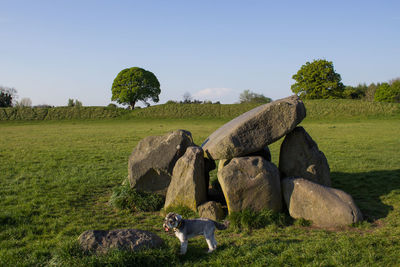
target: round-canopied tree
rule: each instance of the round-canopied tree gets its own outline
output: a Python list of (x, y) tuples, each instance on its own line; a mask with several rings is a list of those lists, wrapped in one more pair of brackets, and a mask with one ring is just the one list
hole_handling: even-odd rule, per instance
[(138, 67), (133, 67), (125, 69), (118, 73), (117, 77), (114, 80), (112, 86), (112, 96), (111, 100), (124, 105), (129, 105), (130, 109), (134, 109), (136, 102), (141, 101), (147, 105), (149, 105), (148, 100), (152, 100), (155, 103), (159, 101), (160, 88), (160, 84), (158, 80), (155, 75), (151, 72)]
[(297, 94), (300, 98), (305, 99), (320, 99), (337, 98), (341, 98), (345, 87), (341, 81), (341, 75), (335, 72), (332, 61), (322, 60), (324, 59), (319, 59), (312, 62), (306, 62), (306, 64), (302, 66), (298, 72), (291, 77), (297, 82), (291, 86), (292, 91)]

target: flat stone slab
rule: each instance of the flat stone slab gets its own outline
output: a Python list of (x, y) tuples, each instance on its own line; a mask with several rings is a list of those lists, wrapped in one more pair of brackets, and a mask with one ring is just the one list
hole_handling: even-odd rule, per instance
[(295, 95), (290, 97), (284, 98), (255, 108), (237, 117), (219, 128), (206, 139), (202, 145), (202, 147), (206, 154), (213, 159), (230, 159), (237, 157), (244, 156), (254, 152), (260, 151), (268, 145), (274, 142), (293, 130), (306, 116), (306, 111), (303, 102)]
[(89, 230), (84, 232), (80, 235), (78, 239), (82, 249), (85, 251), (89, 251), (99, 253), (105, 253), (112, 249), (136, 251), (140, 249), (158, 248), (163, 244), (163, 240), (155, 234), (147, 231), (135, 229), (119, 229), (117, 230)]

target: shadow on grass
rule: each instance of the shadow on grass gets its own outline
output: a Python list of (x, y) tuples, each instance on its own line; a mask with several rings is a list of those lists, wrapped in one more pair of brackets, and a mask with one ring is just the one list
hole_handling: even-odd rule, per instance
[(353, 198), (363, 214), (365, 219), (370, 222), (386, 217), (393, 207), (382, 202), (382, 198), (390, 193), (394, 190), (400, 190), (400, 169), (395, 170), (379, 171), (374, 171), (358, 173), (351, 173), (333, 172), (331, 173), (332, 187), (340, 189), (350, 194)]

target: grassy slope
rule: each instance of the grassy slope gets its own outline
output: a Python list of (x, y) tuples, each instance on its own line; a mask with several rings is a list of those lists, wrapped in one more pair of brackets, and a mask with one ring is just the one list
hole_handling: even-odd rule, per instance
[[(178, 265), (244, 265), (254, 263), (261, 265), (337, 265), (380, 266), (400, 264), (400, 143), (398, 136), (400, 129), (400, 121), (397, 116), (389, 119), (362, 119), (358, 116), (356, 120), (349, 118), (344, 122), (319, 121), (308, 119), (302, 124), (325, 153), (331, 166), (333, 186), (344, 190), (352, 195), (369, 222), (356, 227), (338, 231), (328, 231), (292, 225), (282, 228), (272, 226), (249, 233), (238, 233), (230, 231), (218, 232), (219, 249), (211, 255), (206, 254), (207, 247), (203, 237), (190, 240), (188, 254), (182, 257), (177, 255), (179, 245), (177, 239), (163, 233), (161, 228), (162, 218), (158, 213), (143, 213), (131, 214), (114, 210), (107, 202), (114, 186), (118, 185), (127, 174), (127, 159), (133, 147), (145, 136), (161, 134), (174, 129), (183, 128), (191, 131), (196, 143), (200, 143), (226, 120), (206, 119), (174, 120), (148, 120), (140, 119), (108, 121), (80, 121), (21, 123), (0, 123), (0, 130), (0, 225), (0, 265), (94, 265), (128, 265), (132, 263)], [(76, 239), (80, 233), (88, 229), (113, 229), (130, 227), (150, 230), (160, 235), (168, 244), (164, 249), (134, 254), (117, 252), (104, 256), (82, 255), (76, 245)], [(280, 141), (271, 146), (273, 161), (278, 162)]]
[[(140, 109), (136, 109), (132, 111), (128, 110), (103, 107), (67, 107), (45, 108), (0, 108), (0, 121), (27, 120), (60, 120), (83, 119), (91, 119), (128, 118), (209, 118), (231, 119), (255, 107), (260, 104), (163, 104)], [(305, 103), (307, 110), (307, 119), (316, 120), (354, 119), (357, 118), (361, 119), (383, 117), (400, 117), (400, 103), (383, 103), (369, 102), (357, 100), (342, 100), (307, 100)]]

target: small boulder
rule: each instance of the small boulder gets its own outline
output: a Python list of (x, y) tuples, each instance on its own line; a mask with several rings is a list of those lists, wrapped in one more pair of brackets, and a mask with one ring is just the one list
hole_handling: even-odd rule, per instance
[(128, 176), (131, 187), (135, 188), (139, 191), (154, 192), (165, 196), (168, 187), (170, 183), (173, 169), (177, 161), (186, 151), (187, 147), (192, 146), (193, 142), (192, 137), (190, 132), (183, 130), (178, 130), (162, 136), (149, 136), (140, 141), (130, 156), (128, 164)]
[(89, 251), (99, 253), (105, 253), (112, 249), (126, 250), (133, 251), (137, 251), (141, 249), (158, 248), (163, 244), (163, 240), (155, 234), (147, 231), (134, 229), (120, 229), (118, 230), (112, 230), (108, 231), (104, 230), (89, 230), (82, 233), (78, 238), (80, 245), (84, 251)]
[(306, 115), (306, 111), (303, 102), (295, 95), (293, 96), (278, 100), (255, 108), (237, 117), (219, 128), (206, 139), (202, 145), (203, 150), (213, 159), (230, 159), (237, 157), (244, 156), (261, 150), (294, 129), (296, 125), (300, 123)]
[(318, 146), (308, 133), (307, 133), (303, 127), (296, 127), (293, 131), (288, 134), (281, 145), (280, 152), (279, 168), (283, 178), (288, 177), (300, 177), (327, 186), (331, 186), (330, 169), (326, 158), (323, 152), (318, 149)]
[(302, 178), (286, 178), (282, 180), (282, 192), (289, 211), (290, 216), (296, 219), (301, 218), (312, 221), (314, 225), (327, 228), (332, 228), (349, 225), (363, 220), (362, 215), (351, 196), (343, 191), (318, 184)]
[(215, 221), (222, 220), (224, 217), (224, 212), (221, 204), (214, 201), (209, 201), (199, 206), (198, 207), (198, 212), (201, 218), (207, 218)]
[(193, 147), (188, 147), (186, 152), (177, 162), (173, 170), (172, 178), (166, 196), (165, 207), (183, 205), (197, 212), (197, 206), (207, 200), (207, 192), (205, 183), (204, 164), (204, 155), (203, 150), (199, 147), (191, 146)]
[(279, 170), (274, 164), (265, 160), (264, 158), (258, 156), (256, 157), (246, 157), (234, 158), (229, 161), (225, 161), (226, 165), (220, 163), (218, 174), (218, 179), (224, 193), (228, 208), (229, 213), (234, 212), (241, 211), (247, 208), (257, 211), (267, 208), (276, 211), (280, 211), (282, 206), (281, 191)]

